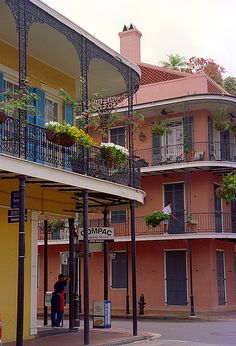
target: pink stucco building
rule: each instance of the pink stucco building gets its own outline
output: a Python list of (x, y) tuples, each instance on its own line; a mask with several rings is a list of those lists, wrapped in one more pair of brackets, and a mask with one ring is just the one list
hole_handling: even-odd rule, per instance
[[(134, 98), (133, 107), (136, 115), (143, 114), (145, 120), (140, 133), (135, 133), (135, 155), (140, 160), (142, 176), (142, 189), (147, 193), (144, 205), (137, 209), (136, 218), (137, 274), (137, 292), (139, 297), (142, 292), (146, 300), (145, 311), (154, 314), (158, 311), (183, 311), (190, 312), (231, 310), (236, 308), (236, 260), (235, 251), (236, 229), (236, 202), (227, 203), (216, 196), (215, 191), (219, 185), (223, 174), (236, 170), (236, 137), (232, 131), (217, 131), (213, 126), (212, 113), (220, 107), (224, 107), (234, 122), (236, 114), (236, 98), (230, 95), (221, 87), (207, 76), (202, 74), (196, 75), (180, 72), (141, 62), (141, 32), (132, 26), (119, 33), (120, 41), (120, 53), (138, 65), (142, 73), (140, 87)], [(115, 242), (109, 244), (109, 297), (112, 301), (113, 311), (119, 311), (123, 313), (127, 310), (127, 302), (131, 295), (131, 249), (129, 223), (129, 214), (122, 210), (110, 212), (110, 225), (115, 226)], [(96, 249), (90, 256), (90, 294), (91, 300), (103, 299), (103, 253)], [(172, 211), (176, 219), (171, 219), (168, 229), (168, 234), (163, 234), (163, 225), (149, 229), (145, 224), (145, 216), (156, 210), (162, 210), (169, 200), (173, 205)], [(66, 242), (62, 239), (50, 241), (50, 279), (52, 283), (58, 272), (65, 269), (60, 264), (60, 252), (68, 251)], [(127, 145), (126, 129), (123, 125), (110, 129), (110, 140), (121, 145)], [(169, 129), (162, 137), (151, 133), (151, 125), (158, 119), (166, 120)], [(39, 290), (39, 307), (43, 305), (42, 287), (40, 283)], [(42, 243), (38, 246), (40, 258), (43, 258)], [(79, 277), (83, 279), (82, 270)], [(125, 109), (125, 103), (120, 107)], [(41, 270), (41, 283), (43, 274)]]

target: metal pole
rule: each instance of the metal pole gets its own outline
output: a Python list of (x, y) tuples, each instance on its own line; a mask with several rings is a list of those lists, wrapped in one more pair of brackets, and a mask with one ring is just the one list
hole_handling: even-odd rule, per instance
[(48, 308), (45, 303), (46, 292), (48, 291), (48, 220), (44, 220), (44, 325), (47, 325), (48, 323)]
[(18, 284), (17, 307), (17, 318), (16, 339), (16, 346), (23, 346), (23, 338), (24, 306), (24, 270), (25, 248), (25, 200), (26, 180), (26, 176), (19, 176), (19, 192), (20, 196), (19, 201), (19, 231), (18, 254)]
[(79, 327), (80, 326), (79, 311), (79, 303), (80, 305), (78, 290), (78, 277), (79, 263), (79, 259), (78, 257), (79, 251), (78, 236), (75, 232), (75, 244), (74, 242), (75, 248), (75, 255), (76, 253), (75, 260), (75, 270), (74, 295), (74, 325), (75, 327)]
[(131, 201), (130, 205), (131, 215), (131, 235), (132, 255), (132, 299), (133, 317), (133, 336), (137, 336), (137, 301), (136, 282), (136, 248), (135, 229), (135, 211), (136, 203), (135, 201)]
[(88, 231), (88, 193), (85, 189), (83, 192), (83, 218), (84, 240), (84, 345), (89, 345), (89, 279), (88, 272), (89, 268), (88, 266), (89, 252)]
[(129, 314), (130, 313), (129, 308), (129, 265), (128, 261), (129, 261), (128, 251), (129, 245), (127, 241), (126, 245), (127, 261), (127, 279), (126, 277), (127, 282), (126, 295), (126, 314)]
[[(108, 243), (105, 239), (104, 242), (104, 300), (108, 300)], [(107, 227), (107, 219), (108, 211), (105, 210), (103, 213), (104, 227)]]
[(74, 285), (74, 221), (73, 217), (68, 219), (69, 225), (69, 274), (70, 278), (69, 287), (69, 329), (73, 329), (74, 327), (74, 289), (73, 291)]
[(190, 239), (189, 242), (189, 251), (190, 267), (190, 296), (191, 312), (191, 316), (195, 316), (194, 302), (193, 285), (192, 268), (192, 239)]
[[(81, 258), (79, 257), (78, 259), (79, 263), (78, 261), (79, 271), (79, 313), (83, 312), (82, 311), (81, 304), (82, 306), (81, 301)], [(81, 254), (81, 249), (80, 252)]]

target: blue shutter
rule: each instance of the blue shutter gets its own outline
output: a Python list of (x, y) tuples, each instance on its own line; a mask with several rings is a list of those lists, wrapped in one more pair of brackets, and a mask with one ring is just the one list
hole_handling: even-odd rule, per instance
[(209, 156), (209, 160), (214, 160), (215, 158), (214, 152), (213, 135), (213, 121), (212, 117), (209, 116), (208, 119), (208, 140)]
[[(65, 102), (64, 103), (64, 121), (69, 124), (74, 125), (74, 111), (72, 107)], [(65, 148), (64, 151), (64, 165), (66, 170), (71, 171), (71, 164), (69, 158), (72, 154), (72, 152), (71, 148)]]
[(194, 151), (193, 150), (193, 117), (189, 116), (183, 118), (183, 127), (184, 145), (184, 151), (185, 153)]
[(220, 144), (221, 156), (221, 160), (229, 160), (230, 158), (230, 153), (229, 136), (229, 131), (221, 131), (220, 134)]
[[(35, 124), (35, 115), (30, 113), (28, 110), (27, 115), (27, 117), (28, 123), (33, 124)], [(34, 93), (35, 91), (36, 90), (32, 87), (29, 87), (29, 91), (30, 93)], [(33, 105), (34, 105), (34, 101), (32, 100), (29, 102)]]
[(45, 162), (44, 161), (45, 151), (45, 145), (46, 141), (45, 137), (45, 133), (43, 129), (40, 129), (45, 127), (45, 116), (44, 112), (45, 104), (45, 93), (42, 89), (35, 88), (34, 92), (35, 92), (38, 97), (39, 98), (35, 101), (36, 113), (35, 120), (35, 124), (37, 125), (36, 129), (37, 133), (35, 135), (36, 146), (35, 149), (35, 161), (41, 163)]
[[(4, 87), (3, 73), (0, 70), (0, 92), (2, 92)], [(1, 123), (0, 125), (0, 152), (2, 152), (2, 129), (3, 125)], [(3, 99), (3, 97), (1, 94), (0, 96), (0, 101), (4, 100)]]
[(157, 165), (161, 160), (161, 140), (160, 136), (156, 135), (153, 135), (152, 137), (152, 141), (153, 145), (152, 148), (153, 154), (152, 163), (153, 165)]

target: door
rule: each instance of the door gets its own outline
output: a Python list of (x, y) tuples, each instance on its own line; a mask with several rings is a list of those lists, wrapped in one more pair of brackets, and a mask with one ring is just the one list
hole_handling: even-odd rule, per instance
[(225, 269), (224, 256), (224, 252), (222, 251), (216, 251), (216, 257), (217, 275), (217, 279), (218, 297), (218, 304), (220, 305), (224, 305), (226, 304), (225, 285)]
[(166, 301), (167, 305), (187, 305), (187, 288), (186, 265), (186, 251), (181, 250), (179, 251), (165, 251), (166, 261), (166, 277), (165, 279), (166, 283)]
[(168, 164), (168, 162), (178, 162), (183, 161), (183, 131), (182, 122), (180, 122), (169, 126), (169, 131), (165, 134), (164, 141), (165, 142), (163, 147), (162, 148), (162, 156)]
[(221, 198), (217, 197), (216, 193), (216, 189), (220, 186), (214, 184), (214, 206), (215, 226), (215, 231), (218, 232), (222, 232), (222, 211)]
[(168, 227), (168, 233), (173, 234), (179, 234), (184, 233), (185, 229), (184, 222), (184, 184), (182, 183), (178, 183), (174, 184), (168, 184), (164, 185), (164, 205), (166, 206), (168, 202), (172, 202), (172, 212), (176, 219), (172, 218), (170, 219)]

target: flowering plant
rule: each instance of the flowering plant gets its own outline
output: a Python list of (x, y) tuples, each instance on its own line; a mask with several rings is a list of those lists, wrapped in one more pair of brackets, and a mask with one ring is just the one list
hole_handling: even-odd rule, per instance
[(235, 196), (236, 192), (236, 174), (235, 174), (232, 172), (223, 177), (222, 182), (219, 188), (216, 189), (216, 196), (220, 198), (222, 198), (227, 202), (229, 202), (233, 200)]
[(51, 121), (45, 124), (46, 129), (54, 131), (55, 134), (63, 134), (68, 136), (74, 143), (78, 143), (85, 147), (89, 147), (93, 146), (94, 142), (93, 138), (89, 135), (82, 129), (71, 125), (68, 123), (64, 122), (61, 124), (57, 122)]
[(119, 166), (127, 164), (128, 160), (129, 154), (128, 150), (122, 146), (114, 144), (115, 143), (104, 143), (102, 142), (100, 146), (100, 154), (101, 158), (105, 160), (109, 163), (113, 165), (117, 165)]
[(155, 211), (154, 213), (150, 214), (145, 217), (145, 221), (147, 226), (152, 226), (153, 228), (158, 226), (161, 222), (169, 219), (169, 215), (164, 213), (160, 211)]
[(216, 130), (221, 131), (225, 131), (229, 130), (230, 126), (230, 117), (228, 113), (226, 108), (224, 107), (219, 107), (213, 114), (213, 125)]
[(10, 92), (6, 91), (2, 91), (1, 90), (0, 95), (3, 99), (0, 103), (0, 112), (7, 115), (11, 116), (15, 116), (17, 111), (21, 110), (22, 111), (27, 111), (31, 113), (32, 114), (36, 115), (36, 109), (34, 105), (34, 100), (38, 100), (38, 95), (35, 93), (30, 92), (29, 88), (28, 83), (26, 80), (24, 84), (20, 89)]

